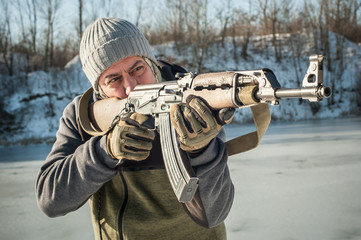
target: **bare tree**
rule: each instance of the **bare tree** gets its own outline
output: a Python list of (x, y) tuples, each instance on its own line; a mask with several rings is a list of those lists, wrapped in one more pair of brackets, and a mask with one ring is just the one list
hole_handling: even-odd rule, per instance
[(195, 66), (198, 72), (202, 72), (204, 69), (204, 60), (208, 54), (209, 48), (211, 43), (213, 43), (215, 38), (214, 29), (211, 28), (208, 21), (208, 12), (209, 4), (208, 0), (187, 0), (186, 8), (187, 7), (186, 13), (188, 13), (185, 20), (186, 24), (187, 34), (186, 33), (187, 38), (186, 41), (191, 50), (192, 56), (195, 62)]
[(346, 16), (343, 16), (344, 11), (346, 10), (347, 6), (344, 6), (348, 3), (346, 1), (338, 0), (331, 1), (331, 9), (330, 13), (331, 21), (333, 21), (333, 27), (334, 31), (339, 34), (336, 34), (336, 53), (335, 60), (339, 60), (343, 61), (343, 50), (344, 36), (343, 36), (345, 31), (343, 30), (347, 23), (346, 22)]
[(78, 0), (78, 27), (76, 28), (78, 37), (78, 42), (80, 43), (83, 33), (83, 13), (84, 5), (83, 0)]
[[(23, 43), (28, 42), (30, 42), (30, 46), (26, 46), (33, 54), (36, 53), (37, 49), (37, 24), (38, 18), (37, 20), (38, 9), (37, 11), (38, 4), (37, 0), (25, 0), (25, 5), (23, 0), (18, 0), (13, 2), (15, 8), (18, 12), (19, 21), (18, 22), (20, 26), (22, 38)], [(30, 33), (30, 40), (28, 40), (28, 36)], [(24, 22), (26, 22), (26, 27), (24, 23)]]
[(326, 61), (326, 66), (327, 70), (331, 71), (332, 61), (330, 52), (330, 48), (329, 31), (330, 33), (329, 2), (331, 0), (319, 0), (316, 5), (312, 2), (305, 1), (304, 8), (305, 17), (309, 28), (313, 31), (314, 49), (314, 53), (321, 53), (325, 55)]
[(360, 34), (360, 32), (357, 33), (357, 14), (361, 7), (361, 1), (357, 0), (329, 0), (329, 22), (330, 30), (336, 33), (336, 53), (335, 60), (343, 61), (343, 51), (344, 47), (345, 37), (347, 37), (352, 40), (354, 35)]
[(136, 15), (136, 26), (139, 26), (139, 22), (142, 14), (143, 8), (143, 0), (137, 0), (136, 3), (137, 14)]
[[(268, 4), (268, 0), (258, 0), (259, 10), (261, 18), (263, 30), (261, 33), (261, 34), (266, 35), (270, 32), (268, 32), (269, 27), (268, 18), (268, 10), (269, 6)], [(263, 38), (262, 38), (264, 42), (264, 47), (266, 54), (266, 58), (269, 59), (268, 45), (266, 40)]]
[(54, 26), (57, 12), (59, 9), (61, 1), (59, 0), (47, 0), (47, 9), (45, 14), (47, 23), (47, 27), (45, 32), (46, 36), (45, 51), (44, 61), (45, 59), (44, 65), (44, 69), (47, 70), (51, 66), (53, 66), (54, 55)]
[[(335, 50), (336, 50), (332, 65), (333, 69), (332, 88), (340, 88), (339, 94), (341, 99), (343, 94), (343, 89), (340, 87), (342, 76), (346, 67), (345, 66), (345, 49), (344, 45), (347, 36), (351, 39), (353, 34), (357, 35), (357, 13), (361, 6), (361, 2), (358, 0), (329, 0), (328, 19), (329, 30), (335, 33)], [(333, 105), (335, 96), (333, 95), (331, 98), (331, 102)], [(356, 33), (351, 33), (350, 31), (356, 30)], [(340, 86), (335, 86), (338, 84)]]
[(279, 63), (281, 62), (282, 58), (281, 48), (279, 38), (280, 31), (279, 26), (280, 22), (279, 17), (280, 19), (281, 8), (277, 1), (275, 0), (273, 0), (271, 6), (271, 10), (268, 17), (271, 24), (272, 39), (272, 43), (274, 48), (276, 62)]
[(312, 2), (308, 0), (304, 0), (304, 4), (302, 17), (304, 18), (305, 27), (306, 29), (306, 33), (309, 35), (307, 36), (312, 35), (313, 41), (313, 46), (314, 52), (319, 52), (319, 37), (318, 31), (319, 31), (317, 22), (318, 22), (319, 17), (318, 16), (319, 14), (316, 9), (316, 5)]
[(240, 41), (240, 37), (238, 32), (240, 29), (239, 25), (235, 17), (234, 16), (231, 20), (231, 24), (230, 29), (232, 42), (233, 48), (233, 58), (236, 63), (237, 66), (239, 62), (239, 57), (238, 50), (241, 43)]
[(233, 48), (234, 58), (237, 65), (239, 60), (239, 52), (238, 48), (241, 47), (241, 51), (240, 56), (245, 60), (247, 60), (249, 56), (247, 52), (252, 34), (255, 28), (253, 24), (255, 21), (256, 17), (248, 11), (248, 12), (241, 9), (234, 8), (232, 12), (231, 27), (231, 32)]
[(349, 3), (348, 9), (345, 14), (344, 14), (347, 19), (348, 27), (344, 28), (345, 31), (346, 29), (345, 36), (352, 41), (360, 43), (361, 41), (361, 25), (360, 18), (361, 12), (360, 14), (361, 5), (361, 1), (357, 0), (350, 0)]
[[(272, 3), (267, 0), (258, 0), (259, 10), (261, 14), (262, 18), (263, 28), (263, 34), (272, 34), (272, 43), (274, 48), (275, 58), (277, 63), (281, 62), (282, 58), (281, 46), (280, 44), (279, 35), (281, 32), (280, 25), (281, 25), (280, 21), (280, 17), (282, 8), (280, 3), (276, 0), (272, 0)], [(266, 40), (265, 47), (267, 59), (269, 57), (268, 54), (268, 49), (267, 42)]]
[(166, 3), (166, 9), (167, 9), (169, 13), (166, 18), (165, 22), (168, 22), (168, 31), (169, 31), (173, 41), (178, 54), (181, 54), (183, 50), (183, 46), (185, 45), (185, 20), (187, 15), (186, 6), (186, 2), (184, 1), (172, 0), (167, 0)]
[(15, 7), (18, 11), (18, 14), (19, 20), (15, 21), (19, 24), (19, 28), (21, 29), (21, 41), (23, 45), (27, 45), (27, 35), (24, 24), (24, 17), (23, 8), (21, 6), (20, 0), (18, 0), (14, 2), (13, 3)]
[(38, 4), (36, 0), (27, 0), (27, 10), (28, 10), (27, 14), (29, 22), (30, 29), (31, 41), (32, 50), (34, 54), (37, 53), (37, 12)]
[(231, 14), (235, 11), (232, 11), (233, 1), (234, 0), (223, 0), (222, 3), (222, 7), (218, 9), (217, 15), (221, 25), (221, 34), (220, 32), (221, 38), (221, 44), (224, 49), (225, 46), (225, 38), (226, 38), (229, 25), (232, 19), (233, 14)]
[[(287, 43), (291, 53), (292, 59), (292, 65), (293, 65), (296, 77), (296, 83), (300, 88), (301, 84), (300, 73), (303, 74), (301, 66), (301, 59), (304, 52), (305, 47), (307, 40), (305, 35), (303, 31), (303, 20), (302, 15), (296, 11), (294, 11), (291, 4), (283, 4), (283, 19), (287, 19), (289, 21), (285, 21), (285, 29), (288, 34), (289, 32), (289, 37)], [(300, 99), (299, 103), (303, 102)]]
[(28, 0), (24, 1), (18, 0), (13, 2), (14, 8), (18, 11), (17, 15), (19, 19), (17, 22), (21, 31), (21, 39), (17, 46), (18, 46), (17, 51), (19, 51), (26, 55), (27, 62), (26, 69), (27, 72), (34, 70), (38, 67), (39, 62), (35, 59), (38, 59), (37, 54), (37, 35), (38, 23), (37, 24), (38, 9), (37, 8), (38, 4), (36, 0)]
[(1, 0), (0, 4), (1, 4), (2, 8), (1, 6), (2, 13), (0, 19), (0, 52), (2, 60), (4, 63), (9, 75), (11, 76), (14, 74), (13, 69), (14, 71), (13, 60), (13, 44), (11, 28), (10, 24), (11, 22), (11, 13), (9, 7), (9, 2), (5, 0)]

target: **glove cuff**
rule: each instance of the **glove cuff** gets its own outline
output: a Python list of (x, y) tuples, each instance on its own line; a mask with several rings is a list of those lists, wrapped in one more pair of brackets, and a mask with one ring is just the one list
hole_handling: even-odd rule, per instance
[(112, 132), (110, 132), (107, 136), (107, 151), (108, 155), (114, 159), (117, 159), (112, 152), (111, 147), (111, 142)]

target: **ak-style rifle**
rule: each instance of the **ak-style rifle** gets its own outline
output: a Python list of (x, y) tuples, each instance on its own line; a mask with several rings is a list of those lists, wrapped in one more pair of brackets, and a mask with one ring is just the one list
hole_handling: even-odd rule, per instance
[(129, 95), (127, 99), (110, 98), (97, 101), (88, 108), (88, 100), (91, 93), (84, 94), (83, 99), (86, 111), (80, 111), (80, 120), (82, 128), (91, 135), (99, 135), (106, 134), (108, 130), (112, 128), (117, 119), (121, 118), (123, 114), (135, 112), (154, 116), (155, 122), (155, 129), (159, 132), (164, 163), (170, 182), (176, 196), (180, 202), (191, 201), (198, 187), (198, 179), (189, 163), (185, 153), (179, 149), (175, 130), (172, 126), (169, 115), (171, 104), (185, 103), (188, 96), (195, 95), (203, 98), (215, 110), (226, 108), (238, 108), (251, 107), (253, 113), (257, 131), (248, 135), (240, 145), (237, 141), (227, 144), (229, 155), (254, 148), (259, 142), (266, 130), (270, 121), (268, 104), (278, 105), (280, 100), (288, 98), (298, 98), (307, 99), (312, 102), (317, 102), (331, 95), (331, 89), (323, 85), (323, 55), (311, 55), (307, 72), (303, 80), (301, 88), (282, 88), (273, 72), (268, 69), (240, 71), (232, 71), (200, 74), (188, 73), (178, 76), (179, 80), (143, 85), (137, 85)]

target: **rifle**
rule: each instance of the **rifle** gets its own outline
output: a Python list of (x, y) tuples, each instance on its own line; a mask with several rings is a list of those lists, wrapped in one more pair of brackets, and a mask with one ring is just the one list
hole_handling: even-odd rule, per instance
[(237, 144), (237, 141), (227, 145), (229, 155), (248, 150), (257, 146), (267, 128), (270, 121), (270, 115), (268, 105), (278, 105), (280, 100), (288, 98), (298, 98), (307, 99), (312, 102), (317, 102), (331, 95), (331, 89), (323, 85), (323, 55), (313, 55), (309, 57), (310, 63), (301, 88), (292, 88), (286, 89), (282, 88), (273, 72), (267, 69), (248, 71), (235, 71), (199, 74), (189, 73), (179, 75), (179, 80), (169, 81), (154, 84), (138, 85), (129, 95), (127, 99), (110, 98), (97, 101), (88, 107), (91, 92), (84, 94), (80, 106), (80, 122), (83, 129), (90, 135), (105, 135), (123, 114), (135, 112), (154, 116), (155, 122), (155, 129), (159, 132), (163, 159), (170, 183), (177, 198), (181, 202), (191, 201), (198, 187), (198, 180), (183, 151), (179, 149), (175, 130), (171, 124), (169, 111), (172, 104), (184, 103), (189, 95), (195, 95), (203, 98), (215, 110), (226, 108), (238, 108), (251, 107), (257, 131), (244, 138), (242, 144)]

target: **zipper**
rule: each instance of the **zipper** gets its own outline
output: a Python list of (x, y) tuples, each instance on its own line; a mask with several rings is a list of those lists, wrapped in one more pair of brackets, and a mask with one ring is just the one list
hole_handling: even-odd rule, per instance
[(123, 183), (124, 189), (124, 201), (123, 201), (121, 209), (119, 214), (118, 221), (118, 228), (120, 239), (121, 240), (125, 239), (124, 238), (123, 236), (122, 225), (123, 217), (126, 207), (128, 199), (128, 189), (127, 184), (125, 180), (125, 178), (122, 172), (122, 169), (120, 169), (119, 172), (120, 175)]

